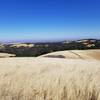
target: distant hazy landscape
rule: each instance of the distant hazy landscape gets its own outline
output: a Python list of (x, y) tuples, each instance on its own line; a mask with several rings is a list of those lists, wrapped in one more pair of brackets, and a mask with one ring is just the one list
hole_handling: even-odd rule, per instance
[(47, 42), (41, 43), (15, 43), (5, 44), (1, 43), (0, 46), (0, 52), (4, 53), (8, 53), (14, 55), (12, 56), (21, 57), (35, 57), (45, 54), (57, 51), (72, 50), (80, 50), (95, 49), (100, 49), (100, 40), (98, 39), (80, 39), (82, 40), (67, 41), (69, 40), (58, 42), (51, 42), (45, 43)]

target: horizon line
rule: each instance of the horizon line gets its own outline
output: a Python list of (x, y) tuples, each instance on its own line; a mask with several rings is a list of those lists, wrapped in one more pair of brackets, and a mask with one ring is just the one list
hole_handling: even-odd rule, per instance
[(57, 42), (68, 41), (72, 41), (86, 39), (98, 39), (96, 40), (100, 39), (100, 38), (79, 38), (75, 39), (76, 38), (72, 39), (64, 39), (50, 40), (35, 40), (29, 39), (19, 40), (21, 39), (17, 40), (10, 40), (4, 41), (6, 40), (0, 41), (0, 43), (10, 44), (11, 43), (40, 43), (53, 42)]

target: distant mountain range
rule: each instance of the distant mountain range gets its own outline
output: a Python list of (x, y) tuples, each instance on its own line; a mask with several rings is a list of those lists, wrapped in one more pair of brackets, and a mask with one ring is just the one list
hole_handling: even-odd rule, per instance
[(0, 52), (7, 53), (15, 54), (15, 55), (19, 57), (20, 55), (20, 57), (27, 56), (37, 56), (48, 53), (56, 51), (69, 50), (78, 50), (93, 49), (100, 49), (100, 39), (80, 39), (82, 40), (78, 40), (70, 41), (69, 40), (58, 42), (54, 42), (38, 43), (15, 43), (5, 44), (1, 43), (0, 46)]

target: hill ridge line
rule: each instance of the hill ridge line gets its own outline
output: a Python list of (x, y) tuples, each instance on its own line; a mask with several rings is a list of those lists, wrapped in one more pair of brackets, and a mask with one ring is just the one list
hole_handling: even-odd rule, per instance
[(84, 59), (81, 55), (74, 52), (70, 50), (69, 52), (76, 55), (77, 56), (81, 59), (84, 60)]

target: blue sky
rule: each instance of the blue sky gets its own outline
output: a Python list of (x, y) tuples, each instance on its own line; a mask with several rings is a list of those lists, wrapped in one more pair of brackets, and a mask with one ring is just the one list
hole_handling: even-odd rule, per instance
[(57, 40), (70, 39), (89, 38), (100, 38), (100, 0), (0, 0), (0, 41), (28, 40), (39, 41)]

